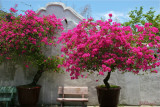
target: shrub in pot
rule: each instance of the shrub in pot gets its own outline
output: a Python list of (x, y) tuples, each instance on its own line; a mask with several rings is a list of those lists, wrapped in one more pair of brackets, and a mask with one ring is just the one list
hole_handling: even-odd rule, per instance
[[(24, 15), (21, 14), (15, 17), (12, 13), (16, 13), (14, 12), (18, 11), (13, 8), (11, 8), (11, 13), (7, 15), (6, 18), (2, 17), (0, 23), (0, 64), (7, 60), (8, 61), (12, 61), (12, 63), (16, 65), (16, 64), (21, 65), (24, 69), (30, 67), (34, 67), (38, 69), (37, 72), (34, 77), (32, 82), (29, 84), (17, 87), (18, 91), (19, 99), (20, 104), (24, 105), (29, 104), (36, 104), (38, 100), (39, 90), (40, 92), (40, 86), (36, 84), (44, 71), (48, 71), (59, 72), (60, 68), (59, 69), (59, 64), (61, 64), (62, 60), (59, 56), (48, 56), (44, 55), (45, 51), (47, 51), (48, 47), (51, 46), (56, 46), (56, 38), (55, 34), (59, 31), (63, 30), (62, 24), (61, 23), (61, 19), (57, 19), (55, 15), (44, 16), (42, 17), (38, 17), (38, 14), (31, 10), (27, 10)], [(32, 97), (28, 97), (29, 93), (32, 93), (33, 95)], [(31, 92), (28, 92), (28, 88)], [(31, 98), (34, 97), (33, 99)], [(35, 101), (32, 100), (34, 99)]]
[[(158, 29), (154, 27), (150, 27), (151, 23), (146, 23), (144, 27), (136, 25), (137, 31), (136, 35), (129, 26), (125, 27), (118, 23), (112, 21), (112, 19), (108, 19), (107, 21), (98, 20), (94, 21), (91, 17), (87, 20), (84, 20), (78, 24), (75, 28), (67, 32), (62, 34), (59, 40), (63, 45), (61, 50), (65, 55), (65, 59), (62, 66), (66, 67), (66, 71), (70, 73), (71, 79), (77, 79), (80, 77), (85, 77), (86, 74), (91, 73), (98, 72), (99, 75), (104, 75), (104, 72), (108, 72), (106, 76), (103, 81), (105, 87), (96, 87), (97, 89), (98, 99), (101, 107), (116, 107), (118, 103), (118, 99), (120, 87), (112, 88), (108, 81), (110, 78), (111, 73), (118, 69), (121, 73), (128, 72), (133, 72), (134, 74), (138, 74), (140, 70), (145, 72), (149, 72), (146, 70), (150, 70), (152, 72), (158, 72), (154, 68), (160, 65), (160, 62), (156, 62), (159, 60), (158, 57), (154, 57), (154, 51), (149, 48), (156, 47), (159, 52), (159, 47), (160, 37), (156, 35)], [(112, 13), (108, 15), (112, 18)]]

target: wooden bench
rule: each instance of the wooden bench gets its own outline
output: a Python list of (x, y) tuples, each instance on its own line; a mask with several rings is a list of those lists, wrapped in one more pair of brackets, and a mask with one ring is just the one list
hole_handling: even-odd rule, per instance
[[(87, 96), (88, 94), (88, 87), (59, 87), (58, 90), (58, 94), (63, 96), (61, 97), (63, 98), (57, 98), (57, 101), (61, 103), (61, 107), (63, 107), (64, 102), (82, 102), (82, 106), (84, 107), (84, 103), (87, 102), (88, 102), (88, 98), (86, 98), (86, 96), (89, 97)], [(79, 98), (75, 97), (77, 98), (72, 98), (74, 97), (70, 98), (64, 96), (66, 95), (76, 95), (74, 96), (79, 95), (80, 95)]]
[(16, 88), (11, 86), (0, 86), (0, 101), (2, 102), (6, 102), (6, 107), (8, 107), (8, 103), (12, 101), (13, 97), (13, 94), (16, 93)]

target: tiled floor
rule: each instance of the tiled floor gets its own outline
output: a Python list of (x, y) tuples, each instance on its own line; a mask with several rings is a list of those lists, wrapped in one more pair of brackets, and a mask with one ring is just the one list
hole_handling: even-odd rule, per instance
[[(140, 106), (117, 106), (120, 107), (160, 107), (160, 106), (153, 106), (144, 105)], [(57, 105), (38, 105), (40, 106), (35, 106), (38, 107), (61, 107)], [(63, 106), (66, 107), (83, 107), (81, 106)], [(100, 107), (98, 106), (86, 106), (89, 107)], [(11, 107), (21, 107), (19, 106), (8, 106)], [(0, 105), (0, 107), (6, 107), (4, 105)]]
[[(151, 106), (144, 105), (140, 106), (117, 106), (120, 107), (160, 107), (160, 106)], [(47, 106), (41, 106), (44, 107), (59, 107), (61, 106), (54, 105), (51, 105)], [(66, 107), (83, 107), (81, 106), (63, 106)], [(86, 106), (89, 107), (100, 107), (98, 106)]]
[[(140, 106), (117, 106), (120, 107), (160, 107), (160, 106), (151, 106), (144, 105)], [(52, 105), (50, 106), (43, 106), (46, 107), (60, 107), (56, 105)], [(83, 107), (81, 106), (63, 106), (66, 107)], [(86, 106), (89, 107), (100, 107), (98, 106)]]
[[(117, 106), (120, 107), (160, 107), (160, 106), (153, 106), (144, 105), (140, 106)], [(42, 107), (61, 107), (57, 105), (49, 105), (47, 106), (39, 106)], [(81, 106), (63, 106), (66, 107), (83, 107)], [(100, 107), (98, 106), (86, 106), (89, 107)]]

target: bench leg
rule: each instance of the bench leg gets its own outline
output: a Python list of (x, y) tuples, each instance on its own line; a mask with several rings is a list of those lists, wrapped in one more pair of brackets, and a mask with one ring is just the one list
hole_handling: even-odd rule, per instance
[(64, 103), (65, 102), (61, 102), (61, 107), (63, 107)]
[(8, 107), (8, 102), (6, 102), (6, 107)]
[(82, 107), (85, 107), (85, 105), (83, 101), (82, 103)]

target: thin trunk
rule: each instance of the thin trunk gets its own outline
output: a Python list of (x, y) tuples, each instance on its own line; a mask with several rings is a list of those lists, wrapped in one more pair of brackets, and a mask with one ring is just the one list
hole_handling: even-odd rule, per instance
[(110, 80), (111, 71), (109, 72), (108, 73), (106, 77), (103, 81), (106, 87), (109, 88), (110, 88), (110, 84), (108, 82), (109, 78)]
[(44, 69), (43, 71), (44, 65), (42, 63), (40, 66), (39, 64), (38, 70), (33, 79), (32, 83), (31, 83), (28, 85), (35, 86), (36, 86), (38, 81), (39, 81), (39, 80), (41, 76), (44, 71)]
[(32, 83), (28, 84), (32, 86), (36, 86), (38, 81), (39, 80), (41, 76), (44, 71), (42, 70), (38, 70), (33, 79)]

